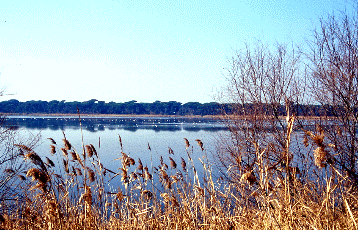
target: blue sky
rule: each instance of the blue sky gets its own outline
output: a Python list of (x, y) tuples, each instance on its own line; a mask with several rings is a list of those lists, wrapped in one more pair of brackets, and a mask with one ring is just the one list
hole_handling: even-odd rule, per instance
[(119, 0), (69, 1), (9, 0), (0, 2), (0, 87), (5, 88), (8, 95), (1, 97), (0, 100), (17, 99), (21, 101), (36, 100), (47, 100), (85, 101), (92, 99), (120, 102), (135, 100), (140, 102), (167, 101), (173, 100), (185, 103), (189, 101), (211, 102), (226, 83), (221, 71), (227, 66), (226, 60), (233, 54), (233, 50), (243, 47), (245, 42), (251, 42), (257, 38), (270, 42), (291, 42), (302, 44), (311, 34), (311, 30), (317, 25), (319, 17), (337, 10), (349, 9), (350, 4), (343, 0), (317, 0), (285, 1), (277, 0), (261, 1), (257, 0), (227, 1), (214, 0), (170, 1), (166, 0), (138, 1)]

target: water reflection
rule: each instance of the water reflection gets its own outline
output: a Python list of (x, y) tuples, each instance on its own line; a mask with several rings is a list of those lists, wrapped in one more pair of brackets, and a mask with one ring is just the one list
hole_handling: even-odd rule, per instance
[[(92, 132), (98, 132), (107, 130), (125, 130), (135, 132), (138, 130), (154, 130), (155, 132), (166, 131), (175, 132), (184, 130), (186, 131), (197, 132), (201, 130), (214, 132), (227, 129), (225, 125), (216, 119), (202, 118), (176, 118), (154, 117), (122, 117), (116, 118), (94, 117), (81, 118), (81, 124), (83, 129)], [(64, 130), (69, 129), (76, 130), (80, 129), (80, 122), (78, 118), (72, 117), (44, 117), (22, 116), (11, 116), (7, 118), (7, 126), (10, 126), (19, 128), (23, 128), (31, 130), (37, 129), (42, 130), (47, 129), (55, 131), (58, 130)]]

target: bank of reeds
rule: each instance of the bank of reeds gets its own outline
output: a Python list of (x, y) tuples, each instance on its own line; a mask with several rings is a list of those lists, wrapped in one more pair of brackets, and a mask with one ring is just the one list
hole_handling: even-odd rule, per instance
[[(228, 161), (227, 170), (217, 177), (213, 175), (214, 170), (207, 159), (205, 145), (201, 140), (183, 140), (183, 151), (186, 157), (180, 157), (180, 162), (173, 156), (174, 152), (170, 147), (168, 153), (163, 153), (159, 165), (148, 166), (152, 162), (143, 162), (123, 152), (123, 146), (120, 137), (121, 153), (118, 171), (111, 170), (101, 163), (100, 152), (92, 144), (84, 145), (80, 151), (76, 150), (65, 136), (61, 145), (51, 138), (50, 151), (54, 156), (42, 158), (29, 147), (22, 145), (16, 146), (24, 159), (31, 166), (25, 171), (19, 173), (19, 195), (12, 200), (2, 200), (2, 206), (12, 203), (11, 209), (2, 209), (0, 220), (2, 229), (357, 229), (358, 211), (357, 190), (345, 175), (331, 164), (330, 159), (331, 150), (334, 146), (325, 142), (323, 130), (318, 129), (316, 133), (307, 131), (302, 145), (311, 146), (313, 151), (307, 151), (315, 165), (308, 174), (297, 167), (291, 167), (289, 163), (292, 153), (288, 150), (282, 155), (286, 159), (273, 167), (268, 167), (267, 160), (271, 157), (267, 148), (257, 148), (254, 164), (233, 175), (225, 177), (235, 165)], [(288, 148), (291, 138), (293, 118), (288, 118), (286, 142)], [(121, 184), (116, 188), (109, 188), (106, 184), (120, 177)], [(200, 155), (201, 165), (195, 165), (192, 157)], [(197, 141), (198, 149), (191, 146)]]

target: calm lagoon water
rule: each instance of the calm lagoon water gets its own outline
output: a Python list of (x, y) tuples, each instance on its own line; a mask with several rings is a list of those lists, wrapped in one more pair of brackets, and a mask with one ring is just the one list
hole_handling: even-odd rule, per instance
[[(189, 149), (198, 171), (200, 172), (201, 164), (199, 158), (203, 159), (204, 153), (212, 160), (211, 156), (216, 150), (217, 137), (228, 132), (223, 124), (219, 120), (192, 118), (132, 117), (107, 118), (105, 117), (89, 117), (81, 118), (82, 133), (79, 119), (75, 117), (54, 117), (10, 116), (7, 121), (8, 125), (16, 126), (20, 130), (30, 133), (34, 135), (41, 134), (41, 142), (36, 146), (35, 151), (41, 156), (46, 156), (56, 162), (56, 158), (50, 154), (50, 147), (51, 142), (46, 138), (53, 138), (58, 144), (57, 154), (62, 154), (59, 149), (63, 147), (63, 132), (78, 153), (82, 153), (82, 137), (84, 145), (93, 144), (97, 151), (103, 165), (107, 168), (117, 172), (121, 164), (119, 160), (114, 160), (121, 157), (121, 149), (119, 141), (119, 134), (123, 144), (123, 151), (137, 161), (139, 157), (145, 167), (158, 166), (161, 155), (168, 166), (169, 164), (169, 156), (173, 158), (176, 162), (179, 168), (182, 156), (187, 162), (188, 157), (184, 139), (182, 138), (187, 138), (192, 146)], [(204, 144), (204, 151), (202, 152), (195, 139), (200, 139)], [(169, 155), (169, 147), (173, 150), (174, 155)], [(151, 151), (147, 148), (149, 143)]]

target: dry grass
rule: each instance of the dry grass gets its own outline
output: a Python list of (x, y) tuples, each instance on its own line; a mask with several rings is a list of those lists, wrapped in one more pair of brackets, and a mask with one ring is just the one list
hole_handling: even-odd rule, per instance
[[(269, 157), (267, 148), (257, 148), (255, 161), (250, 168), (244, 169), (236, 175), (230, 175), (230, 171), (235, 166), (228, 162), (228, 171), (223, 174), (226, 178), (214, 179), (212, 166), (206, 161), (206, 151), (201, 140), (196, 140), (201, 150), (197, 153), (186, 138), (183, 142), (183, 151), (186, 151), (187, 159), (180, 158), (180, 167), (170, 155), (172, 151), (166, 154), (157, 167), (149, 168), (140, 159), (136, 160), (124, 153), (120, 137), (121, 153), (118, 173), (108, 169), (100, 161), (100, 152), (92, 145), (84, 145), (82, 154), (78, 153), (66, 138), (63, 139), (63, 146), (58, 146), (52, 138), (50, 148), (58, 162), (43, 161), (31, 148), (24, 145), (16, 146), (23, 152), (24, 158), (32, 167), (25, 172), (21, 172), (20, 176), (30, 178), (21, 182), (20, 195), (12, 201), (3, 200), (2, 203), (11, 202), (16, 205), (11, 209), (1, 211), (0, 220), (2, 229), (356, 229), (358, 212), (357, 191), (350, 183), (347, 177), (329, 164), (329, 145), (324, 143), (324, 132), (308, 133), (302, 145), (310, 145), (318, 148), (310, 153), (317, 165), (309, 176), (301, 174), (298, 168), (289, 167), (288, 163), (269, 167), (266, 162)], [(106, 188), (106, 184), (117, 177), (121, 177), (121, 185), (115, 190)], [(287, 124), (286, 146), (290, 144), (291, 135), (294, 119), (289, 118)], [(194, 165), (192, 158), (193, 154), (202, 154), (202, 165)], [(202, 168), (203, 176), (198, 176), (197, 167)], [(169, 166), (163, 159), (168, 159)]]

